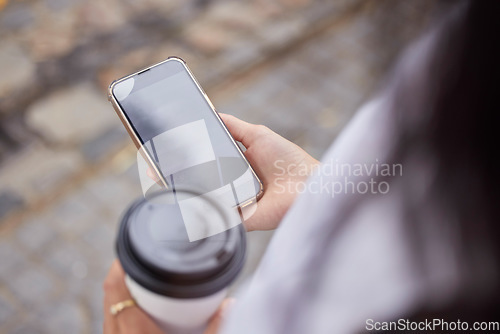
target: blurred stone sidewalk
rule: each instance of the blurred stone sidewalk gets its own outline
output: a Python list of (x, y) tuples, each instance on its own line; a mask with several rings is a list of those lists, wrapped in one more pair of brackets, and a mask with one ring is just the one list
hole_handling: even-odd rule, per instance
[(12, 3), (0, 13), (0, 73), (0, 160), (0, 219), (15, 220), (17, 214), (41, 207), (52, 201), (78, 180), (86, 177), (87, 172), (108, 161), (110, 157), (124, 147), (126, 135), (106, 100), (106, 88), (112, 80), (174, 55), (184, 58), (198, 79), (212, 97), (214, 92), (231, 89), (232, 82), (274, 57), (281, 56), (331, 24), (333, 20), (344, 18), (359, 8), (359, 1), (284, 1), (280, 3), (257, 1), (253, 2), (213, 1), (205, 7), (195, 6), (202, 1), (172, 1), (162, 5), (163, 1), (123, 6), (122, 11), (106, 11), (117, 5), (111, 0), (83, 3), (77, 0), (48, 0), (45, 7), (35, 2)]
[[(34, 63), (33, 53), (27, 55), (14, 37), (1, 36), (8, 41), (0, 45), (0, 70), (10, 74), (0, 81), (0, 121), (7, 134), (26, 130), (26, 135), (5, 137), (17, 144), (15, 149), (3, 148), (0, 167), (0, 333), (100, 333), (102, 329), (102, 281), (114, 256), (113, 243), (117, 224), (124, 207), (141, 194), (136, 165), (136, 151), (106, 99), (105, 88), (114, 79), (172, 55), (184, 58), (220, 112), (230, 113), (251, 122), (262, 123), (303, 147), (318, 159), (355, 110), (374, 88), (375, 83), (402, 45), (418, 31), (430, 6), (428, 1), (388, 2), (384, 5), (354, 1), (305, 1), (285, 1), (286, 5), (273, 7), (255, 6), (240, 2), (216, 1), (203, 11), (184, 13), (197, 19), (192, 24), (180, 27), (180, 23), (163, 23), (161, 13), (144, 23), (140, 12), (130, 25), (119, 23), (80, 45), (71, 45), (59, 53), (40, 56), (41, 61)], [(244, 276), (252, 272), (267, 244), (270, 233), (249, 233), (250, 253)], [(165, 36), (149, 36), (147, 41), (137, 46), (124, 41), (111, 45), (101, 44), (123, 36), (119, 30), (126, 27), (133, 36), (146, 36), (153, 29), (163, 29)], [(27, 18), (21, 31), (0, 15), (0, 27), (11, 27), (16, 34), (28, 34), (30, 22)], [(14, 3), (16, 15), (26, 18), (34, 2)], [(59, 10), (73, 10), (79, 1), (52, 1), (47, 3), (66, 3), (68, 7)], [(390, 38), (380, 38), (380, 26), (386, 26), (393, 32)], [(387, 23), (387, 6), (398, 19)], [(29, 87), (24, 101), (19, 87)], [(15, 105), (26, 106), (22, 111)]]

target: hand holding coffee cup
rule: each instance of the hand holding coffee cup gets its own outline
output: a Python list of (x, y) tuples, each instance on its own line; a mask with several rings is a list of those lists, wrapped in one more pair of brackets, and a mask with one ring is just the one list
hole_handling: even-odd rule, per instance
[[(125, 283), (125, 274), (118, 260), (115, 260), (112, 265), (108, 273), (103, 286), (105, 294), (104, 299), (104, 317), (103, 334), (164, 334), (164, 331), (136, 304), (124, 308), (116, 314), (112, 314), (111, 309), (117, 305), (129, 301), (133, 300)], [(217, 334), (222, 321), (234, 302), (234, 298), (226, 298), (219, 307), (215, 314), (211, 317), (203, 334)]]
[(127, 287), (124, 280), (125, 274), (118, 260), (115, 260), (112, 265), (103, 284), (105, 294), (104, 299), (104, 315), (103, 334), (136, 334), (140, 333), (157, 334), (163, 334), (163, 332), (154, 321), (140, 308), (136, 306), (129, 306), (124, 308), (116, 314), (112, 314), (111, 309), (121, 303), (133, 300)]
[[(125, 282), (133, 299), (165, 332), (171, 334), (197, 334), (202, 332), (227, 295), (227, 288), (234, 280), (243, 267), (246, 249), (245, 232), (234, 209), (225, 207), (208, 197), (199, 195), (194, 192), (177, 190), (162, 192), (134, 203), (127, 212), (122, 221), (117, 240), (117, 254), (124, 270)], [(196, 225), (197, 229), (206, 225), (207, 231), (191, 231), (191, 235), (207, 235), (190, 242), (185, 221), (188, 216), (190, 220), (196, 219), (204, 223)], [(115, 306), (122, 312), (132, 307), (129, 302)], [(218, 223), (228, 227), (221, 232), (213, 235), (213, 231), (221, 231), (220, 226), (214, 228)], [(183, 203), (192, 203), (186, 207)]]

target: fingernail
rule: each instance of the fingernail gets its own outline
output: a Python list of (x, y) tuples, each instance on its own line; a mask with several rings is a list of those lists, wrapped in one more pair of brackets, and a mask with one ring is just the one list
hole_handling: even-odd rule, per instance
[(228, 298), (223, 302), (220, 313), (221, 317), (226, 317), (227, 314), (230, 310), (236, 301), (236, 299), (232, 298)]

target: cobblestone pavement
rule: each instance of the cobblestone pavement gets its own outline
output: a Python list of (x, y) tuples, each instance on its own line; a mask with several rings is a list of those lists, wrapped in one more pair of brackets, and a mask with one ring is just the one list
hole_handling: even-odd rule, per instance
[[(0, 333), (102, 333), (102, 281), (114, 256), (113, 241), (119, 219), (126, 205), (141, 194), (136, 163), (136, 152), (106, 98), (105, 89), (111, 80), (172, 55), (184, 57), (219, 111), (235, 115), (251, 122), (265, 124), (319, 158), (357, 108), (374, 90), (377, 82), (405, 43), (419, 32), (430, 18), (431, 1), (320, 1), (298, 0), (235, 2), (231, 1), (115, 1), (51, 0), (0, 3), (0, 50), (0, 212)], [(249, 235), (251, 256), (237, 285), (254, 271), (272, 233), (252, 231)]]

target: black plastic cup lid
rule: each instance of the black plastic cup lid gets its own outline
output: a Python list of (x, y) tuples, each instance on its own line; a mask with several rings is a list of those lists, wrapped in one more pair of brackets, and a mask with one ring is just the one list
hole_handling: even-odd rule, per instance
[[(165, 191), (159, 192), (145, 199), (141, 199), (132, 204), (122, 219), (116, 243), (118, 257), (126, 273), (138, 284), (153, 292), (175, 298), (197, 298), (210, 295), (228, 286), (236, 277), (243, 267), (246, 249), (245, 231), (242, 224), (235, 224), (235, 219), (239, 219), (234, 209), (224, 207), (212, 199), (192, 191), (175, 189), (175, 191)], [(195, 241), (189, 241), (188, 235), (179, 202), (196, 196), (198, 205), (190, 207), (190, 220), (194, 217), (201, 222), (210, 218), (210, 223), (226, 224), (229, 228), (220, 233)], [(211, 214), (205, 215), (207, 206), (211, 207)]]

